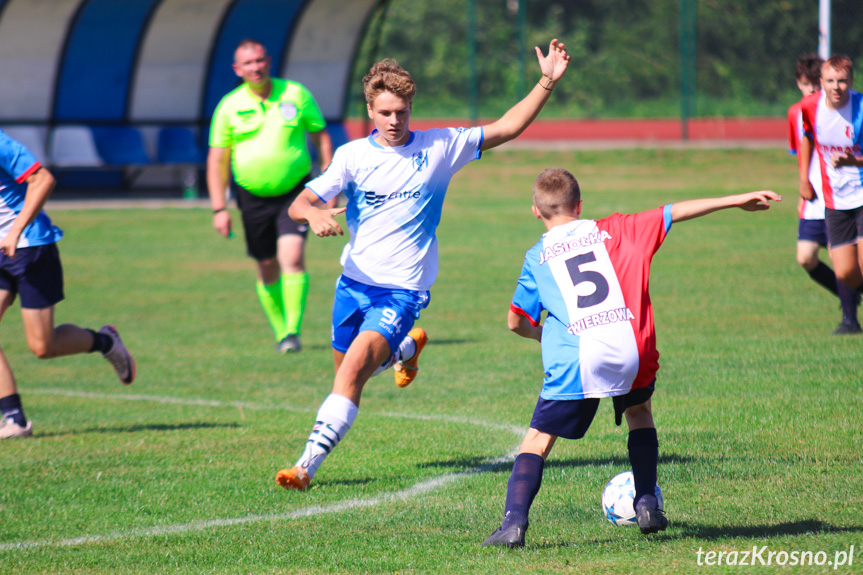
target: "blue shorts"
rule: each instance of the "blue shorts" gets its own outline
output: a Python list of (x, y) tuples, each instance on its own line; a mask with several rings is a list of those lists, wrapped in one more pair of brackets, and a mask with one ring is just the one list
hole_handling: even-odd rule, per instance
[(332, 347), (343, 354), (361, 331), (376, 331), (386, 338), (392, 352), (395, 352), (420, 315), (420, 311), (428, 306), (430, 299), (429, 293), (410, 290), (384, 288), (366, 285), (341, 275), (336, 286), (332, 320)]
[(821, 219), (817, 220), (805, 219), (800, 219), (798, 229), (798, 241), (809, 241), (814, 242), (822, 246), (828, 246), (827, 229), (825, 220)]
[[(568, 439), (580, 439), (585, 435), (595, 416), (600, 402), (600, 398), (588, 398), (577, 400), (547, 400), (539, 397), (531, 422), (530, 427), (547, 434)], [(652, 396), (655, 386), (655, 382), (646, 387), (633, 390), (622, 396), (613, 397), (616, 425), (620, 425), (621, 419), (626, 408), (644, 403)]]
[(33, 309), (43, 309), (51, 307), (64, 299), (62, 266), (56, 244), (44, 245), (17, 249), (15, 257), (11, 258), (0, 253), (0, 289), (20, 295), (22, 308)]

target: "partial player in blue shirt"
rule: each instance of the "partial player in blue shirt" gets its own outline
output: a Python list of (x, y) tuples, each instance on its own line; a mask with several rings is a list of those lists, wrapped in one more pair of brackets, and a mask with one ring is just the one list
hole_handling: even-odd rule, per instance
[[(418, 358), (429, 337), (422, 328), (412, 328), (420, 313), (429, 303), (429, 290), (437, 274), (437, 228), (447, 187), (453, 174), (482, 153), (517, 137), (538, 115), (558, 81), (563, 77), (570, 59), (562, 43), (552, 40), (547, 56), (535, 48), (542, 77), (528, 95), (495, 122), (482, 128), (411, 131), (409, 125), (416, 86), (408, 72), (391, 59), (375, 64), (363, 81), (368, 113), (376, 128), (369, 137), (340, 147), (327, 171), (308, 185), (291, 206), (288, 214), (300, 223), (306, 223), (320, 237), (345, 234), (335, 217), (346, 211), (350, 240), (342, 257), (344, 270), (337, 286), (333, 309), (332, 344), (336, 374), (333, 390), (321, 406), (304, 451), (294, 467), (277, 472), (277, 482), (285, 488), (305, 490), (320, 465), (348, 432), (356, 417), (364, 384), (374, 375), (393, 366), (398, 387), (408, 386), (418, 374)], [(326, 209), (324, 203), (342, 192), (349, 198), (346, 208)]]
[[(62, 236), (61, 230), (54, 225), (42, 209), (55, 184), (54, 177), (25, 147), (0, 130), (0, 320), (18, 295), (20, 299), (23, 323), (29, 348), (38, 358), (47, 359), (68, 355), (99, 351), (113, 366), (121, 382), (128, 385), (134, 380), (136, 371), (134, 359), (122, 342), (115, 327), (107, 325), (95, 331), (68, 324), (54, 327), (54, 306), (64, 298), (62, 267), (56, 243)], [(32, 422), (25, 417), (15, 378), (0, 348), (0, 439), (32, 436)]]

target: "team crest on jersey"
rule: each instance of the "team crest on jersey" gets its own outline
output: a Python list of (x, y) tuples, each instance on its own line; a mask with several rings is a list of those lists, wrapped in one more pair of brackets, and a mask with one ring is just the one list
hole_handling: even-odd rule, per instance
[(292, 102), (280, 102), (280, 110), (283, 117), (286, 121), (293, 120), (297, 115), (298, 111), (296, 105)]
[(851, 126), (847, 126), (845, 131), (846, 137), (850, 139), (850, 140), (854, 140), (854, 134), (853, 127)]
[(421, 151), (413, 154), (412, 160), (415, 167), (418, 172), (423, 170), (422, 169), (428, 166), (428, 153), (425, 151)]

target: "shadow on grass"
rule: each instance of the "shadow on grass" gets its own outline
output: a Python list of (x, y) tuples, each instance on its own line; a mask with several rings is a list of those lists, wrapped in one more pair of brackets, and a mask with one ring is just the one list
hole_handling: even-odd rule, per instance
[(671, 517), (670, 525), (674, 530), (670, 535), (676, 538), (694, 538), (706, 540), (713, 540), (730, 538), (749, 539), (761, 539), (791, 535), (803, 535), (841, 533), (858, 533), (863, 532), (863, 526), (842, 527), (834, 526), (819, 520), (804, 520), (782, 523), (775, 525), (756, 525), (724, 526), (696, 525), (675, 521)]
[[(430, 468), (434, 467), (447, 468), (454, 468), (468, 470), (480, 468), (484, 471), (498, 472), (512, 470), (512, 461), (489, 462), (488, 458), (473, 457), (447, 461), (435, 461), (418, 464), (418, 468)], [(562, 468), (613, 465), (618, 466), (629, 466), (629, 460), (625, 457), (614, 456), (605, 458), (574, 458), (557, 460), (551, 459), (545, 463), (545, 468)], [(678, 464), (693, 463), (696, 458), (682, 457), (678, 455), (659, 456), (659, 464), (673, 463)]]
[(454, 345), (471, 344), (476, 343), (480, 340), (472, 339), (434, 339), (430, 338), (427, 345), (432, 346), (441, 346)]
[(143, 431), (168, 431), (193, 430), (223, 428), (237, 428), (241, 426), (231, 423), (212, 423), (200, 422), (198, 423), (160, 424), (153, 424), (118, 427), (92, 427), (52, 433), (42, 433), (38, 434), (38, 438), (59, 437), (92, 433), (110, 434), (129, 433), (135, 433)]
[[(706, 541), (714, 541), (731, 539), (742, 540), (748, 539), (761, 540), (777, 537), (841, 533), (858, 533), (863, 532), (863, 526), (844, 527), (834, 526), (819, 520), (803, 520), (770, 525), (711, 526), (705, 525), (694, 525), (674, 520), (672, 516), (669, 525), (669, 530), (648, 536), (650, 540), (657, 542), (688, 539), (698, 539)], [(549, 541), (533, 544), (528, 539), (526, 547), (536, 549), (549, 549), (577, 547), (582, 544), (575, 541)], [(591, 545), (614, 540), (610, 537), (603, 540), (590, 540)]]

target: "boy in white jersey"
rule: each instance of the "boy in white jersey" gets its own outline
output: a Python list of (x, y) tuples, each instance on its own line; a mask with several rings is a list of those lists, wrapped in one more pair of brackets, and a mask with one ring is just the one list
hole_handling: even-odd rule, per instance
[[(624, 415), (629, 428), (628, 451), (634, 477), (636, 521), (644, 535), (666, 529), (668, 523), (654, 495), (658, 458), (658, 442), (650, 404), (659, 363), (648, 285), (651, 260), (673, 224), (735, 206), (747, 211), (768, 210), (770, 202), (782, 199), (770, 190), (724, 197), (684, 201), (634, 215), (615, 214), (600, 220), (579, 220), (582, 206), (579, 184), (569, 171), (554, 168), (543, 171), (533, 185), (533, 216), (542, 220), (547, 232), (527, 254), (508, 314), (508, 327), (520, 336), (540, 341), (545, 378), (529, 430), (523, 441), (508, 483), (504, 521), (482, 546), (523, 547), (530, 506), (540, 487), (544, 464), (557, 438), (579, 439), (584, 436), (595, 415), (601, 397), (612, 397), (617, 425)], [(540, 324), (541, 312), (547, 311), (546, 323)]]
[[(821, 172), (818, 160), (813, 155), (809, 167), (809, 180), (812, 186), (803, 191), (812, 196), (801, 197), (798, 204), (799, 219), (797, 249), (797, 261), (807, 272), (814, 281), (838, 297), (843, 318), (833, 335), (858, 334), (862, 331), (857, 318), (857, 308), (861, 297), (857, 292), (838, 281), (833, 270), (818, 258), (819, 249), (828, 245), (824, 202), (821, 196)], [(795, 67), (796, 82), (803, 98), (820, 91), (820, 73), (823, 60), (815, 54), (799, 58)], [(788, 109), (789, 130), (789, 150), (792, 155), (797, 155), (801, 140), (806, 137), (802, 123), (801, 102), (797, 102)]]
[[(277, 472), (277, 483), (286, 488), (305, 490), (322, 462), (348, 432), (357, 414), (363, 387), (370, 377), (395, 364), (397, 386), (408, 386), (418, 373), (417, 360), (429, 337), (421, 328), (410, 329), (429, 302), (429, 290), (437, 275), (437, 241), (435, 233), (449, 181), (456, 172), (486, 151), (515, 138), (535, 119), (570, 62), (563, 44), (554, 39), (546, 56), (536, 47), (542, 77), (528, 95), (493, 124), (476, 128), (410, 131), (409, 124), (416, 87), (410, 75), (393, 60), (384, 60), (374, 65), (363, 81), (368, 113), (376, 128), (369, 137), (348, 143), (337, 150), (327, 171), (308, 185), (291, 206), (288, 214), (298, 222), (307, 223), (315, 234), (324, 237), (344, 234), (334, 216), (345, 212), (351, 239), (342, 256), (344, 270), (337, 286), (333, 310), (332, 343), (336, 373), (333, 390), (321, 406), (304, 451), (294, 467)], [(318, 208), (341, 192), (349, 199), (346, 208), (322, 209)]]
[(853, 91), (853, 66), (851, 60), (843, 56), (833, 56), (821, 65), (821, 93), (808, 96), (801, 101), (801, 111), (804, 134), (800, 149), (800, 182), (801, 196), (810, 197), (813, 192), (808, 173), (810, 157), (816, 150), (822, 177), (822, 197), (825, 203), (825, 215), (830, 253), (837, 278), (849, 287), (859, 291), (863, 286), (863, 250), (858, 249), (858, 244), (863, 236), (863, 152), (860, 147), (863, 136), (863, 94)]

